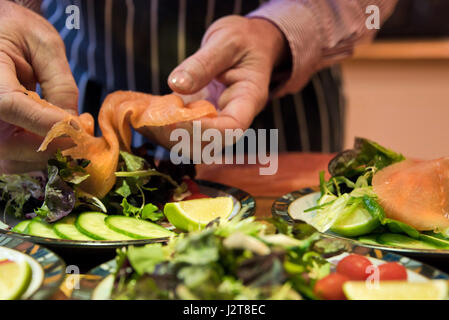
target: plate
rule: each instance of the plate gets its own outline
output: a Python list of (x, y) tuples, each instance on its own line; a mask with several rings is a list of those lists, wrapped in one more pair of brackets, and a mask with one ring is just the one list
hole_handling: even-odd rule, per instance
[(59, 256), (45, 248), (27, 241), (3, 235), (0, 235), (0, 256), (13, 261), (25, 260), (31, 268), (32, 276), (31, 281), (26, 291), (22, 296), (22, 299), (27, 299), (36, 300), (47, 299), (54, 294), (61, 284), (65, 276), (66, 266)]
[[(449, 258), (449, 250), (417, 249), (395, 247), (383, 245), (371, 244), (363, 243), (355, 239), (338, 235), (328, 230), (325, 234), (328, 237), (347, 240), (356, 245), (377, 249), (386, 250), (395, 252), (412, 257), (421, 259), (426, 262), (437, 266), (445, 270), (449, 270), (449, 261), (446, 260)], [(319, 193), (319, 187), (309, 187), (286, 194), (274, 202), (272, 206), (272, 215), (283, 218), (285, 220), (291, 223), (296, 222), (300, 223), (300, 220), (295, 220), (289, 215), (288, 210), (289, 206), (295, 201), (295, 205), (299, 210), (299, 207), (308, 208), (315, 206)]]
[[(9, 215), (2, 217), (0, 221), (3, 225), (0, 224), (0, 233), (6, 234), (13, 237), (45, 245), (53, 249), (58, 248), (95, 249), (114, 249), (130, 245), (142, 245), (150, 243), (162, 242), (166, 242), (168, 238), (136, 240), (106, 241), (84, 241), (46, 238), (18, 233), (7, 230), (8, 226), (13, 227), (22, 220), (17, 219)], [(200, 180), (196, 180), (202, 193), (212, 197), (227, 196), (232, 197), (234, 204), (234, 209), (229, 218), (235, 217), (238, 213), (243, 211), (244, 218), (253, 215), (255, 210), (255, 201), (253, 197), (244, 191), (237, 188), (231, 187), (217, 183)]]
[[(449, 275), (424, 263), (390, 252), (371, 248), (358, 246), (346, 240), (339, 240), (345, 242), (346, 251), (336, 256), (326, 259), (334, 265), (333, 270), (339, 261), (349, 254), (353, 253), (365, 256), (374, 264), (377, 265), (387, 262), (396, 262), (401, 264), (407, 268), (408, 281), (413, 282), (419, 282), (438, 279), (449, 280)], [(113, 278), (112, 274), (115, 270), (116, 264), (115, 260), (111, 260), (94, 268), (87, 274), (85, 278), (81, 279), (78, 290), (73, 291), (71, 298), (81, 300), (106, 300), (110, 298), (110, 294), (113, 283)]]

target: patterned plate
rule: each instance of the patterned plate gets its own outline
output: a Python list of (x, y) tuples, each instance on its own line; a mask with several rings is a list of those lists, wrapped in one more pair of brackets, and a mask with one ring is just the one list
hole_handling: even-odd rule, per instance
[(24, 257), (30, 266), (32, 271), (32, 278), (29, 286), (23, 296), (24, 298), (33, 300), (48, 299), (59, 287), (65, 277), (66, 265), (56, 254), (49, 250), (33, 243), (19, 239), (2, 235), (0, 235), (0, 251), (8, 252), (8, 254), (12, 256), (20, 254), (26, 256)]
[[(61, 253), (60, 249), (66, 248), (83, 249), (91, 249), (96, 250), (101, 249), (110, 250), (129, 245), (140, 245), (159, 242), (166, 242), (167, 238), (121, 241), (81, 241), (45, 238), (41, 237), (26, 235), (14, 232), (8, 230), (8, 226), (12, 227), (21, 221), (8, 215), (5, 222), (0, 220), (0, 234), (6, 234), (16, 238), (30, 241), (41, 244), (56, 250)], [(201, 193), (208, 195), (212, 197), (227, 196), (232, 197), (234, 204), (234, 209), (229, 218), (235, 217), (238, 213), (243, 212), (243, 216), (246, 217), (253, 215), (255, 211), (255, 201), (253, 197), (246, 192), (237, 188), (231, 187), (217, 183), (201, 180), (197, 180)]]
[[(302, 199), (297, 201), (304, 201), (304, 205), (311, 207), (317, 203), (309, 204), (311, 197), (313, 198), (312, 194), (320, 192), (318, 187), (310, 187), (288, 193), (275, 201), (272, 206), (272, 215), (283, 218), (285, 220), (291, 223), (302, 223), (301, 221), (295, 220), (289, 215), (288, 208), (296, 199)], [(325, 233), (326, 236), (350, 241), (356, 245), (379, 249), (392, 251), (414, 257), (418, 257), (422, 259), (422, 257), (429, 256), (445, 258), (449, 257), (449, 250), (418, 249), (404, 248), (373, 244), (368, 244), (360, 242), (356, 239), (346, 237), (338, 235), (329, 231)], [(299, 207), (300, 203), (296, 202)]]
[[(407, 268), (408, 277), (408, 281), (413, 282), (419, 282), (429, 280), (440, 279), (449, 280), (449, 275), (438, 270), (426, 264), (420, 262), (394, 253), (372, 248), (357, 246), (346, 240), (338, 239), (344, 244), (345, 252), (327, 259), (333, 266), (333, 270), (339, 261), (349, 254), (353, 253), (365, 256), (374, 264), (377, 265), (387, 262), (398, 262)], [(112, 274), (115, 270), (116, 264), (115, 260), (111, 260), (96, 267), (89, 272), (80, 282), (79, 289), (73, 291), (71, 298), (82, 300), (102, 300), (109, 299), (113, 282), (113, 278)], [(323, 238), (328, 238), (325, 234)]]

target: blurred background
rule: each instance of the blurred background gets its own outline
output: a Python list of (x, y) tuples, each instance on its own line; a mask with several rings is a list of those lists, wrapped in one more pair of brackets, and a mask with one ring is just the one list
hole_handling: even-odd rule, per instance
[(367, 137), (393, 149), (401, 152), (410, 157), (430, 159), (449, 155), (449, 0), (401, 0), (393, 15), (382, 29), (374, 43), (361, 45), (357, 48), (354, 57), (346, 61), (342, 64), (345, 95), (347, 102), (345, 147), (352, 147), (354, 136)]

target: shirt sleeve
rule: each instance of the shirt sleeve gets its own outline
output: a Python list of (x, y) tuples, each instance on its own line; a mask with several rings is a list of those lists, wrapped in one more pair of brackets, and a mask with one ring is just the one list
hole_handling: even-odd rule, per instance
[(249, 14), (249, 18), (264, 18), (275, 24), (284, 34), (289, 44), (292, 61), (291, 68), (280, 85), (275, 88), (273, 95), (278, 96), (296, 92), (304, 86), (315, 72), (352, 55), (355, 44), (362, 39), (372, 39), (377, 30), (367, 28), (366, 22), (370, 14), (366, 12), (368, 7), (375, 4), (379, 9), (381, 24), (390, 16), (398, 0), (281, 0), (271, 0)]

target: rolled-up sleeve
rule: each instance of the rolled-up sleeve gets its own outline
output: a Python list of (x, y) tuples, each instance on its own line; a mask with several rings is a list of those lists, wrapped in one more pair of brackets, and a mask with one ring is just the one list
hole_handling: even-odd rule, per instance
[(284, 34), (289, 44), (291, 55), (291, 70), (282, 82), (273, 92), (276, 97), (296, 92), (306, 84), (313, 73), (324, 67), (331, 65), (343, 59), (352, 55), (355, 44), (363, 38), (372, 39), (377, 30), (368, 28), (365, 23), (370, 15), (366, 13), (368, 6), (374, 5), (379, 8), (381, 24), (389, 17), (393, 10), (397, 0), (271, 0), (247, 16), (254, 18), (264, 18), (275, 24)]

